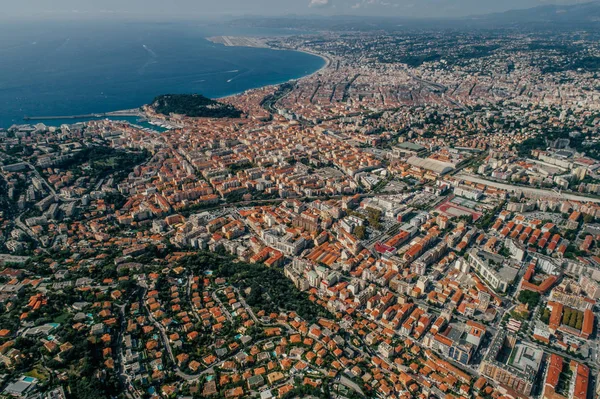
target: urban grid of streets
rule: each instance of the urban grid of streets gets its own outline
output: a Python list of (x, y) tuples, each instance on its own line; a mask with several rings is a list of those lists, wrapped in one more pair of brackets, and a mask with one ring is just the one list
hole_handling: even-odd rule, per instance
[(599, 368), (597, 330), (600, 289), (600, 189), (599, 80), (588, 57), (598, 57), (598, 41), (591, 37), (507, 32), (477, 33), (337, 33), (279, 38), (210, 38), (217, 43), (301, 50), (324, 57), (327, 66), (312, 75), (285, 84), (252, 90), (220, 101), (243, 112), (240, 118), (191, 118), (142, 107), (138, 116), (167, 129), (165, 133), (123, 122), (99, 120), (52, 129), (42, 123), (0, 130), (2, 214), (0, 292), (0, 379), (5, 395), (54, 397), (270, 397), (501, 398), (509, 397), (588, 398), (595, 395)]

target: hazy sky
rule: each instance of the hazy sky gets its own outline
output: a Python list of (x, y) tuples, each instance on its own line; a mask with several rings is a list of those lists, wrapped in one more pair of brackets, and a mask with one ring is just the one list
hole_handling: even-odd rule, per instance
[(69, 17), (85, 16), (90, 17), (103, 16), (107, 17), (116, 14), (123, 16), (160, 18), (164, 19), (176, 17), (208, 17), (222, 15), (241, 15), (246, 14), (263, 15), (304, 14), (339, 15), (374, 15), (420, 17), (454, 17), (532, 7), (547, 4), (572, 4), (589, 2), (589, 0), (2, 0), (1, 13), (5, 17), (41, 17), (46, 18), (71, 16)]

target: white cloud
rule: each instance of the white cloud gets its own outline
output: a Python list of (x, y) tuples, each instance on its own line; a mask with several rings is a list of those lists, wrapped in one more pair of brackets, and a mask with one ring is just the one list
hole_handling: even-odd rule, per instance
[(388, 1), (384, 0), (361, 0), (351, 6), (352, 9), (356, 9), (372, 7), (398, 7), (399, 3), (393, 4)]
[(326, 7), (330, 5), (330, 0), (310, 0), (309, 7), (313, 8), (322, 7)]

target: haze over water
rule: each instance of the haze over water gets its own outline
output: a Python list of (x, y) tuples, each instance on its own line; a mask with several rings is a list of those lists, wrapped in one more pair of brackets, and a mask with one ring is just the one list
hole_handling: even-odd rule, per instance
[[(204, 37), (221, 34), (244, 34), (249, 32), (217, 32), (212, 29), (191, 24), (111, 23), (66, 23), (20, 24), (0, 24), (0, 126), (5, 128), (14, 124), (24, 123), (23, 116), (74, 115), (106, 112), (138, 107), (151, 101), (156, 95), (171, 93), (198, 93), (215, 98), (233, 94), (249, 89), (282, 82), (309, 74), (323, 66), (324, 62), (321, 58), (299, 52), (237, 47), (227, 47), (207, 41)], [(274, 32), (253, 32), (260, 35)], [(42, 121), (52, 125), (60, 122)]]

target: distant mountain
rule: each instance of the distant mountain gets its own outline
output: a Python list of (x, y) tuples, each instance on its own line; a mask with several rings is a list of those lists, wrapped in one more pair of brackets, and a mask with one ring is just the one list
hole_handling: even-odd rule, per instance
[(573, 29), (600, 29), (600, 0), (576, 5), (547, 5), (526, 9), (512, 10), (500, 13), (477, 15), (461, 18), (415, 18), (388, 16), (375, 17), (345, 15), (333, 16), (299, 16), (263, 17), (244, 17), (230, 21), (231, 25), (238, 27), (266, 28), (287, 29), (293, 31), (375, 31), (379, 30), (388, 31), (397, 31), (419, 29), (472, 29), (505, 28), (510, 27), (550, 29), (554, 28)]
[(374, 31), (388, 31), (401, 30), (408, 26), (415, 27), (423, 22), (422, 20), (400, 17), (362, 17), (351, 15), (323, 16), (316, 15), (289, 15), (277, 17), (263, 17), (251, 16), (235, 19), (229, 22), (232, 27), (280, 29), (283, 30), (288, 30), (292, 33), (304, 34), (319, 31), (359, 31), (363, 32)]
[(505, 11), (505, 12), (464, 18), (472, 22), (489, 22), (495, 25), (508, 25), (532, 23), (535, 24), (567, 24), (572, 25), (576, 24), (595, 25), (600, 26), (600, 1), (592, 1), (594, 2), (572, 5), (547, 5), (526, 9)]

